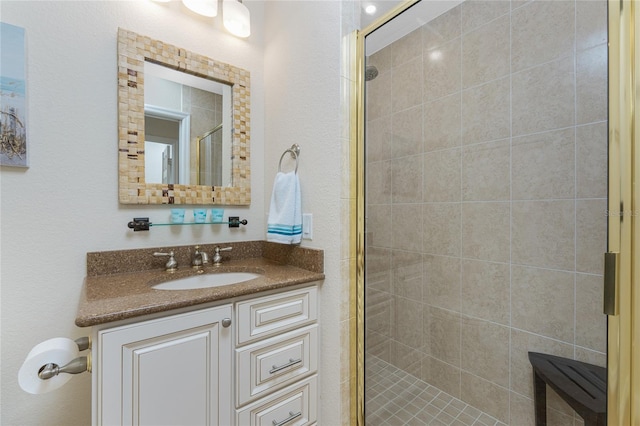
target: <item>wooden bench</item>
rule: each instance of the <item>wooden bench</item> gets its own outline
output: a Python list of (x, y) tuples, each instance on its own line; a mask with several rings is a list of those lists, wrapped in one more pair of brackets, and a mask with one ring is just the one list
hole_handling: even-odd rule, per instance
[(535, 414), (536, 426), (546, 426), (546, 385), (548, 385), (584, 419), (585, 426), (603, 426), (607, 424), (606, 412), (607, 376), (605, 368), (570, 359), (539, 353), (529, 352), (529, 359), (532, 365), (534, 374), (535, 408)]

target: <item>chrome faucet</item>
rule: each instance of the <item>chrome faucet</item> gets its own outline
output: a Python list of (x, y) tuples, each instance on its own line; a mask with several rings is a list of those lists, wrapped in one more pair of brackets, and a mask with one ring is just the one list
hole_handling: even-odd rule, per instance
[(213, 264), (217, 266), (219, 266), (220, 265), (222, 261), (222, 257), (220, 253), (222, 251), (231, 251), (233, 247), (229, 247), (221, 248), (217, 245), (214, 250)]
[(174, 257), (174, 253), (175, 252), (171, 251), (167, 253), (161, 252), (156, 252), (152, 254), (157, 257), (164, 256), (169, 256), (169, 259), (165, 265), (165, 268), (167, 272), (174, 272), (178, 269), (178, 264)]
[(195, 246), (195, 252), (193, 253), (192, 260), (192, 267), (195, 268), (199, 268), (208, 263), (208, 256), (204, 251), (200, 251), (200, 247), (199, 246)]

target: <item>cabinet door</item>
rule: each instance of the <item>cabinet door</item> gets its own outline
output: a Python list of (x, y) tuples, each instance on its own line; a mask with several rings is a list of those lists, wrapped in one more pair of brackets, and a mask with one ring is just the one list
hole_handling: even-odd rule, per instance
[(231, 396), (232, 337), (230, 327), (224, 328), (221, 320), (231, 318), (231, 306), (227, 305), (143, 322), (98, 332), (98, 355), (96, 377), (98, 381), (97, 424), (110, 425), (230, 425), (232, 409)]

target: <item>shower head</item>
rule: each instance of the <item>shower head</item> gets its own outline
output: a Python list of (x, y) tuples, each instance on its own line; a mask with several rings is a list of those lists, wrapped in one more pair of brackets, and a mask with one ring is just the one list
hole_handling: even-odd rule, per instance
[(376, 78), (378, 74), (378, 71), (376, 67), (372, 65), (370, 65), (365, 67), (365, 81), (370, 81)]

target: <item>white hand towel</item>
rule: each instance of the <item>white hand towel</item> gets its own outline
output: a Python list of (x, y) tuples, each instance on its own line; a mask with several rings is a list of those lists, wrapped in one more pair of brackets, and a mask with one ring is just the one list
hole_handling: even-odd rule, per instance
[(288, 173), (278, 172), (275, 178), (271, 200), (268, 220), (267, 241), (285, 244), (297, 244), (301, 242), (302, 222), (300, 188), (299, 179), (297, 173), (292, 171)]

